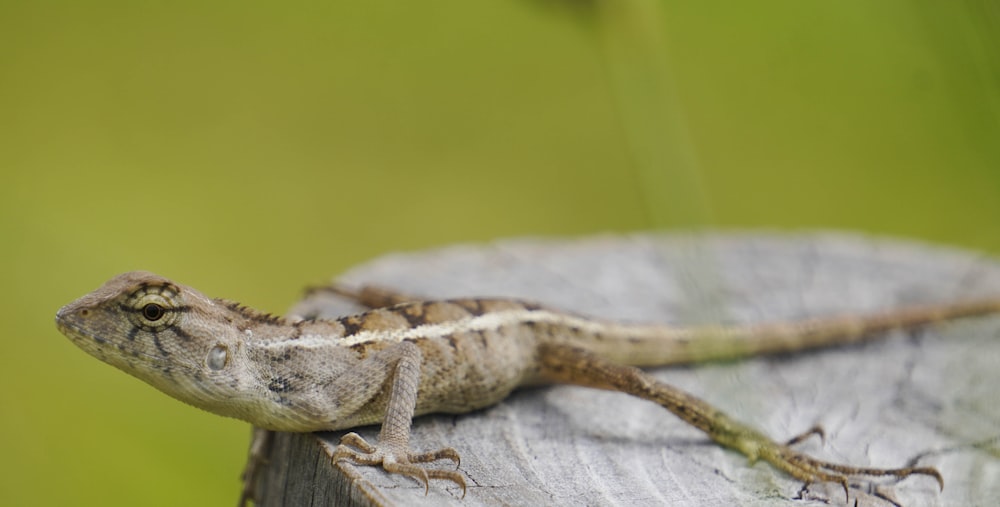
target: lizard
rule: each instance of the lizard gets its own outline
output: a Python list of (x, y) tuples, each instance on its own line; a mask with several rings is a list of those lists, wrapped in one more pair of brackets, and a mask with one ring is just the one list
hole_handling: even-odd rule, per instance
[(895, 330), (907, 330), (953, 319), (1000, 313), (1000, 297), (901, 308), (865, 316), (839, 316), (749, 325), (680, 327), (658, 324), (629, 324), (593, 319), (519, 300), (479, 298), (413, 301), (395, 293), (368, 288), (358, 291), (330, 288), (373, 308), (366, 312), (334, 319), (280, 318), (228, 300), (210, 298), (195, 289), (148, 272), (136, 271), (115, 276), (97, 289), (60, 308), (55, 319), (58, 329), (82, 350), (181, 401), (216, 414), (244, 420), (263, 430), (298, 432), (342, 430), (381, 422), (377, 441), (371, 444), (355, 433), (345, 434), (331, 461), (380, 466), (388, 473), (405, 475), (421, 482), (427, 492), (430, 478), (452, 481), (466, 494), (465, 478), (459, 471), (424, 467), (425, 463), (446, 459), (460, 465), (460, 455), (453, 447), (418, 453), (410, 448), (409, 435), (413, 417), (431, 413), (465, 413), (499, 403), (517, 387), (561, 383), (618, 391), (657, 403), (722, 446), (744, 454), (752, 463), (761, 460), (807, 485), (822, 482), (840, 484), (849, 501), (849, 479), (861, 476), (888, 476), (900, 480), (914, 475), (931, 477), (943, 490), (944, 476), (934, 467), (871, 468), (824, 461), (794, 450), (793, 446), (811, 434), (823, 435), (819, 426), (781, 443), (689, 393), (652, 377), (639, 368), (783, 353), (865, 341)]

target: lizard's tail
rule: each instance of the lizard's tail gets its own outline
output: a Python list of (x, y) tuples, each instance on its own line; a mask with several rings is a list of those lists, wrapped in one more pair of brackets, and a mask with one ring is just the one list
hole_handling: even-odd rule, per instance
[(908, 330), (962, 318), (1000, 313), (1000, 297), (945, 304), (906, 307), (865, 316), (840, 316), (793, 321), (733, 326), (709, 325), (682, 328), (652, 325), (602, 325), (600, 331), (590, 332), (585, 325), (576, 328), (578, 334), (573, 341), (598, 354), (621, 363), (637, 366), (651, 366), (737, 359), (743, 357), (765, 354), (777, 354), (824, 347), (857, 343), (873, 339), (895, 330)]

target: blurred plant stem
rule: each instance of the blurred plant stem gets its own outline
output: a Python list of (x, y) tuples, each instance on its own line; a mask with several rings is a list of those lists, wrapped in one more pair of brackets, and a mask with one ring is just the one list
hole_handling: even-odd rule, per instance
[(650, 226), (654, 228), (676, 227), (693, 228), (708, 226), (713, 222), (710, 203), (699, 167), (696, 147), (691, 137), (671, 69), (663, 31), (664, 23), (661, 0), (597, 0), (592, 3), (597, 37), (624, 134), (631, 154), (639, 192)]

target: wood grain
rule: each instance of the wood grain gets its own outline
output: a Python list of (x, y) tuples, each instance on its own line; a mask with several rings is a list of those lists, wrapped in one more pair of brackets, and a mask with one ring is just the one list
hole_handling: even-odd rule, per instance
[[(842, 234), (782, 234), (757, 232), (740, 234), (643, 235), (561, 240), (529, 239), (384, 256), (342, 275), (339, 283), (376, 284), (427, 297), (504, 296), (527, 298), (594, 317), (686, 325), (709, 322), (754, 322), (880, 310), (904, 304), (938, 302), (1000, 292), (1000, 265), (991, 258), (947, 248)], [(259, 486), (260, 505), (767, 505), (844, 505), (843, 491), (836, 485), (812, 485), (798, 501), (801, 485), (761, 463), (751, 467), (741, 455), (721, 449), (656, 405), (623, 395), (568, 386), (520, 390), (502, 404), (473, 414), (416, 418), (411, 443), (418, 450), (454, 446), (460, 453), (469, 488), (467, 496), (447, 482), (432, 482), (428, 495), (417, 482), (373, 468), (329, 465), (329, 455), (341, 434), (279, 434)], [(818, 457), (858, 465), (899, 467), (918, 457), (921, 465), (937, 466), (946, 479), (943, 493), (930, 478), (912, 478), (895, 485), (880, 481), (878, 488), (905, 505), (986, 505), (1000, 497), (1000, 317), (962, 321), (912, 334), (897, 333), (865, 345), (731, 363), (655, 370), (655, 376), (691, 392), (782, 440), (819, 423), (828, 431), (825, 445), (815, 438), (801, 446)], [(330, 317), (359, 310), (320, 291), (298, 304), (293, 314), (320, 309)], [(850, 505), (889, 505), (860, 488), (851, 490)], [(362, 428), (363, 437), (374, 439), (377, 427)]]

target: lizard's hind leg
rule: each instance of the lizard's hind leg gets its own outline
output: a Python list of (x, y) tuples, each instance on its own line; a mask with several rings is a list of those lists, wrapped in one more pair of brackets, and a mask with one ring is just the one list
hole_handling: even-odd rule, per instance
[(358, 288), (354, 288), (338, 283), (331, 283), (330, 285), (308, 288), (305, 292), (309, 295), (319, 292), (331, 293), (352, 300), (365, 307), (372, 309), (388, 307), (403, 303), (423, 300), (423, 298), (400, 292), (380, 286), (364, 285)]
[(677, 388), (661, 382), (639, 369), (614, 363), (584, 349), (560, 344), (546, 344), (541, 347), (540, 353), (544, 376), (553, 382), (580, 385), (624, 392), (659, 404), (686, 422), (703, 431), (718, 444), (738, 451), (747, 456), (751, 462), (763, 460), (806, 484), (829, 482), (840, 484), (849, 497), (850, 478), (858, 476), (891, 476), (901, 480), (911, 475), (923, 475), (933, 477), (943, 489), (943, 477), (934, 467), (876, 468), (851, 466), (819, 460), (790, 448), (811, 434), (822, 434), (822, 430), (815, 427), (784, 444), (777, 442), (747, 425), (739, 422), (700, 399)]

